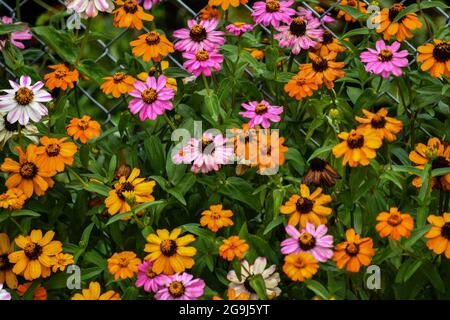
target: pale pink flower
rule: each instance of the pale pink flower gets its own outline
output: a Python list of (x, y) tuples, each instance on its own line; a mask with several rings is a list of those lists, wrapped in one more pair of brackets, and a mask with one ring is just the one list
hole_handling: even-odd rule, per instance
[(114, 10), (114, 5), (113, 1), (109, 0), (69, 0), (65, 3), (67, 8), (76, 12), (83, 18), (92, 18), (97, 16), (99, 12), (106, 12), (110, 13)]
[(155, 295), (155, 299), (160, 300), (196, 300), (204, 294), (205, 284), (204, 280), (198, 278), (194, 279), (192, 275), (186, 272), (181, 273), (176, 273), (169, 276), (163, 274), (161, 282), (161, 287)]
[[(10, 40), (13, 45), (21, 49), (25, 49), (25, 45), (21, 42), (19, 41), (25, 40), (29, 40), (33, 37), (30, 31), (28, 26), (24, 26), (22, 31), (13, 31), (9, 37), (6, 35), (0, 35), (0, 50), (2, 50), (6, 45), (8, 39)], [(11, 24), (13, 23), (13, 19), (9, 17), (5, 16), (1, 18), (0, 25), (5, 24)]]
[(150, 10), (152, 8), (153, 4), (155, 4), (163, 0), (139, 0), (137, 1), (139, 4), (143, 1), (143, 8), (146, 10)]
[(253, 30), (253, 26), (249, 24), (241, 22), (236, 22), (226, 26), (225, 28), (229, 33), (233, 33), (236, 36), (240, 36), (241, 34), (251, 30)]
[(253, 8), (254, 12), (252, 13), (255, 23), (262, 24), (267, 27), (267, 26), (271, 25), (276, 28), (278, 28), (281, 22), (288, 24), (291, 20), (291, 16), (295, 15), (295, 10), (289, 7), (294, 3), (294, 0), (282, 1), (270, 0), (255, 2), (252, 8)]
[(247, 103), (243, 103), (241, 106), (248, 111), (239, 112), (243, 117), (250, 118), (249, 126), (253, 127), (256, 125), (261, 125), (265, 128), (270, 128), (270, 122), (279, 122), (281, 119), (279, 115), (283, 112), (283, 107), (279, 106), (274, 106), (270, 105), (267, 101), (263, 100), (259, 102), (253, 101)]
[(188, 60), (183, 63), (183, 67), (187, 69), (188, 72), (193, 73), (197, 77), (203, 74), (206, 76), (211, 76), (212, 71), (219, 71), (221, 68), (221, 64), (223, 61), (223, 55), (219, 53), (214, 51), (199, 50), (195, 52), (183, 52), (182, 57)]
[(174, 31), (173, 36), (179, 39), (174, 46), (175, 50), (184, 51), (195, 52), (203, 49), (209, 51), (215, 50), (225, 42), (224, 36), (224, 32), (220, 31), (215, 31), (219, 21), (215, 19), (209, 20), (202, 20), (197, 23), (196, 20), (188, 20), (188, 25), (189, 29), (185, 28)]
[(0, 301), (3, 300), (11, 300), (11, 294), (7, 291), (4, 289), (3, 290), (3, 285), (4, 284), (0, 283)]

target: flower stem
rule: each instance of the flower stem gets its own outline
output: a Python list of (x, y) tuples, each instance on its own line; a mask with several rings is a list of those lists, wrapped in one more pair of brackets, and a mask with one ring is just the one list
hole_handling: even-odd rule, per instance
[(166, 113), (164, 113), (163, 116), (168, 125), (173, 129), (171, 130), (175, 130), (177, 129), (175, 125), (171, 119), (170, 119)]
[(89, 33), (91, 25), (91, 19), (88, 19), (85, 31), (84, 36), (81, 42), (80, 46), (80, 50), (78, 55), (76, 59), (75, 66), (76, 64), (77, 66), (81, 59), (83, 54), (84, 48), (86, 45), (89, 37)]
[(379, 93), (380, 90), (384, 79), (383, 77), (380, 77), (380, 80), (376, 90), (376, 93)]
[(291, 72), (293, 63), (295, 56), (295, 55), (291, 53), (289, 57), (288, 64), (288, 66), (287, 71), (290, 72)]
[(207, 79), (205, 75), (203, 74), (202, 73), (202, 77), (204, 85), (207, 91), (208, 96), (211, 96), (211, 94)]
[(20, 2), (20, 0), (16, 0), (16, 16), (19, 21), (21, 20)]

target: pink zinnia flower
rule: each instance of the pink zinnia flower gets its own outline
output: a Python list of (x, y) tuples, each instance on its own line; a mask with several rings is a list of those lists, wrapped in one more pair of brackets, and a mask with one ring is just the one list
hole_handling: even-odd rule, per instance
[(333, 255), (333, 237), (326, 234), (328, 230), (325, 225), (319, 225), (316, 229), (313, 224), (308, 222), (305, 228), (300, 233), (293, 225), (287, 225), (285, 229), (290, 238), (281, 242), (281, 254), (289, 254), (301, 252), (308, 252), (312, 254), (317, 261), (324, 262), (330, 259)]
[(51, 101), (52, 97), (49, 92), (40, 89), (44, 86), (44, 83), (40, 81), (32, 85), (31, 79), (28, 75), (23, 75), (20, 78), (19, 84), (13, 81), (8, 81), (13, 89), (2, 89), (8, 94), (0, 96), (0, 113), (7, 112), (7, 121), (12, 124), (18, 121), (21, 125), (26, 126), (29, 122), (30, 118), (33, 122), (38, 122), (43, 116), (48, 114), (48, 109), (41, 103)]
[[(146, 10), (150, 10), (152, 8), (153, 4), (155, 4), (161, 1), (162, 0), (143, 0), (144, 4), (143, 2), (143, 8)], [(136, 1), (140, 4), (143, 1), (141, 0)]]
[(263, 100), (260, 102), (254, 101), (247, 103), (243, 103), (242, 107), (248, 111), (239, 112), (239, 114), (247, 118), (250, 118), (249, 126), (252, 127), (262, 124), (264, 128), (270, 128), (270, 122), (268, 121), (275, 122), (279, 122), (281, 119), (279, 115), (283, 112), (283, 107), (270, 105), (267, 101)]
[(154, 261), (145, 261), (138, 266), (138, 270), (137, 279), (135, 283), (136, 287), (144, 287), (145, 292), (157, 292), (161, 287), (162, 275), (158, 275), (152, 271)]
[(236, 36), (240, 36), (241, 34), (251, 30), (253, 29), (253, 26), (252, 25), (241, 22), (236, 22), (226, 26), (225, 28), (228, 32), (232, 33)]
[[(298, 15), (304, 17), (308, 19), (308, 20), (312, 18), (317, 18), (311, 10), (302, 7), (298, 7), (297, 9), (298, 11)], [(331, 17), (329, 13), (328, 13), (319, 18), (319, 19), (325, 23), (334, 23), (335, 21), (335, 19)], [(318, 8), (322, 10), (324, 10), (320, 8), (320, 7)], [(321, 12), (319, 11), (318, 11), (319, 13)]]
[(160, 300), (196, 300), (204, 294), (205, 282), (201, 279), (193, 279), (193, 275), (185, 272), (183, 273), (177, 273), (173, 275), (169, 276), (163, 275), (163, 279), (161, 282), (162, 288), (158, 290), (155, 296), (155, 299)]
[(184, 164), (188, 159), (192, 164), (191, 171), (196, 173), (200, 172), (205, 173), (219, 170), (220, 166), (228, 163), (234, 154), (232, 145), (228, 146), (227, 139), (220, 134), (213, 136), (211, 133), (205, 132), (200, 140), (195, 138), (191, 138), (184, 150)]
[[(21, 42), (19, 41), (24, 40), (29, 40), (33, 37), (30, 31), (28, 26), (24, 26), (23, 31), (14, 31), (11, 33), (10, 40), (13, 45), (21, 49), (25, 49), (25, 45)], [(1, 19), (0, 25), (3, 24), (12, 24), (13, 20), (12, 18), (5, 16)], [(0, 50), (2, 50), (6, 45), (8, 38), (3, 36), (0, 36)]]
[(195, 52), (185, 52), (181, 55), (188, 60), (183, 63), (183, 65), (187, 70), (187, 71), (194, 74), (197, 77), (203, 74), (206, 76), (210, 76), (213, 70), (218, 72), (221, 68), (221, 64), (223, 61), (223, 55), (217, 52), (213, 51), (207, 51), (202, 49)]
[(3, 288), (3, 283), (0, 283), (0, 301), (5, 300), (11, 300), (11, 294), (7, 291), (4, 289)]
[(220, 31), (214, 31), (220, 21), (214, 19), (209, 20), (202, 20), (198, 23), (194, 20), (188, 20), (188, 25), (189, 29), (185, 28), (177, 30), (173, 32), (173, 37), (181, 39), (175, 43), (174, 47), (176, 50), (183, 51), (195, 52), (203, 49), (209, 51), (214, 50), (225, 43), (224, 32)]
[(294, 3), (294, 0), (285, 1), (269, 0), (264, 1), (255, 2), (253, 6), (254, 11), (252, 14), (255, 22), (259, 24), (263, 24), (265, 26), (271, 25), (277, 29), (282, 21), (287, 24), (290, 23), (291, 17), (295, 14), (295, 10), (289, 7)]
[(309, 18), (298, 16), (291, 20), (290, 25), (282, 26), (276, 30), (281, 31), (273, 37), (278, 40), (281, 48), (286, 47), (290, 47), (293, 54), (299, 54), (302, 49), (305, 50), (316, 46), (322, 39), (323, 31), (319, 20), (313, 17)]
[(151, 76), (147, 77), (146, 82), (136, 81), (134, 84), (135, 90), (133, 90), (128, 94), (136, 98), (130, 101), (128, 107), (133, 114), (139, 113), (141, 121), (143, 121), (147, 118), (153, 120), (155, 120), (157, 116), (163, 114), (167, 110), (171, 110), (173, 106), (171, 101), (175, 95), (174, 89), (166, 87), (167, 76), (161, 75), (157, 78)]
[(113, 1), (109, 0), (67, 0), (66, 3), (66, 7), (78, 13), (83, 18), (92, 18), (97, 16), (99, 12), (106, 12), (110, 13), (114, 10), (114, 5)]
[(401, 68), (408, 66), (408, 61), (406, 57), (409, 51), (405, 50), (398, 51), (400, 47), (400, 42), (395, 42), (391, 45), (386, 45), (383, 40), (378, 40), (376, 43), (376, 50), (368, 47), (368, 51), (365, 51), (360, 54), (360, 58), (363, 63), (366, 63), (365, 70), (368, 72), (372, 72), (376, 74), (380, 74), (384, 78), (388, 78), (392, 73), (396, 76), (401, 76), (402, 72)]

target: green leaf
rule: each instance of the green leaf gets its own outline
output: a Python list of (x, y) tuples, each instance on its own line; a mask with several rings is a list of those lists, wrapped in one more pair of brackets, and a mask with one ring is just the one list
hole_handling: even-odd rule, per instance
[(308, 289), (309, 289), (319, 296), (323, 299), (328, 300), (330, 297), (330, 295), (327, 289), (319, 282), (315, 280), (310, 279), (306, 281), (305, 282), (305, 283)]
[(64, 31), (58, 30), (51, 26), (40, 26), (32, 28), (32, 30), (48, 47), (54, 51), (65, 61), (73, 65), (76, 61), (79, 51), (79, 47), (74, 44), (73, 40), (68, 33)]
[(25, 26), (23, 23), (5, 24), (1, 24), (0, 22), (0, 35), (9, 34), (15, 31), (23, 31)]
[(366, 15), (366, 14), (355, 8), (351, 6), (345, 5), (337, 5), (336, 7), (341, 10), (345, 12), (354, 18), (359, 20), (360, 19)]
[(278, 53), (278, 49), (275, 47), (271, 46), (267, 48), (265, 52), (266, 56), (266, 64), (267, 68), (269, 71), (273, 71), (276, 69), (277, 65)]
[(39, 286), (40, 282), (41, 281), (34, 281), (27, 290), (23, 296), (22, 300), (33, 300), (34, 293), (37, 287)]
[(315, 150), (308, 159), (307, 161), (309, 162), (314, 158), (318, 157), (318, 156), (329, 152), (334, 146), (335, 145), (328, 145), (321, 147)]
[(263, 235), (265, 235), (269, 233), (270, 231), (284, 222), (284, 217), (282, 216), (278, 216), (268, 224), (264, 230)]
[(144, 140), (144, 147), (146, 154), (148, 158), (148, 162), (150, 166), (158, 175), (162, 175), (164, 171), (165, 167), (165, 157), (164, 148), (160, 140), (157, 136), (150, 136)]
[(350, 31), (341, 36), (340, 38), (344, 39), (352, 36), (359, 35), (365, 35), (369, 34), (369, 29), (365, 27), (361, 28), (357, 28)]
[(423, 237), (424, 234), (428, 232), (431, 227), (431, 225), (426, 225), (426, 226), (419, 228), (414, 229), (411, 233), (410, 237), (404, 240), (404, 243), (403, 243), (406, 249), (411, 249), (414, 244)]
[(90, 181), (84, 187), (84, 189), (88, 191), (97, 193), (100, 195), (107, 197), (109, 193), (111, 190), (109, 187), (103, 184), (98, 182)]
[(27, 216), (38, 217), (42, 215), (34, 211), (26, 209), (19, 209), (21, 210), (16, 210), (11, 212), (10, 215), (12, 217)]
[(249, 282), (250, 287), (255, 291), (259, 298), (259, 299), (263, 300), (267, 300), (267, 298), (265, 282), (261, 274), (256, 274), (258, 275), (251, 276)]
[(87, 59), (85, 59), (80, 62), (77, 67), (78, 71), (83, 74), (87, 76), (98, 84), (104, 83), (102, 78), (105, 76), (105, 71), (101, 68), (100, 64), (93, 60)]
[[(111, 225), (113, 223), (126, 218), (133, 216), (133, 212), (131, 211), (113, 215), (108, 221), (105, 226)], [(156, 201), (152, 201), (140, 204), (134, 208), (134, 212), (139, 212), (146, 209), (151, 206), (157, 205), (166, 202), (163, 200), (158, 200)]]
[(450, 174), (450, 167), (445, 167), (447, 168), (441, 168), (433, 169), (431, 172), (431, 176), (433, 177), (445, 175)]
[(423, 271), (423, 273), (431, 283), (435, 289), (442, 293), (446, 292), (445, 291), (445, 287), (444, 282), (438, 270), (432, 263), (427, 261), (423, 266), (421, 270)]
[(205, 105), (207, 114), (210, 115), (213, 120), (216, 124), (219, 120), (220, 112), (220, 103), (218, 98), (216, 94), (214, 93), (209, 94), (211, 95), (205, 95), (204, 98)]
[(189, 224), (185, 224), (181, 226), (182, 230), (193, 234), (205, 240), (214, 241), (215, 235), (214, 233), (204, 228), (200, 227), (200, 225), (196, 223), (191, 223)]
[(393, 21), (393, 22), (397, 22), (398, 21), (402, 18), (411, 13), (413, 13), (417, 11), (419, 11), (419, 6), (418, 8), (417, 4), (412, 4), (407, 7), (399, 12), (395, 17)]

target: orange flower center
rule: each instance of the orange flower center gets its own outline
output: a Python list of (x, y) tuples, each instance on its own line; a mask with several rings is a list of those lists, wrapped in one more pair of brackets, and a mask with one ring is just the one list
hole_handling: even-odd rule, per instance
[(21, 106), (27, 105), (32, 102), (34, 95), (33, 91), (28, 88), (24, 87), (22, 87), (18, 89), (15, 94), (15, 99), (19, 105), (23, 105)]
[(386, 121), (385, 117), (379, 115), (375, 115), (371, 120), (371, 126), (376, 129), (380, 129), (385, 127)]
[(295, 261), (294, 263), (294, 267), (298, 269), (302, 269), (306, 267), (307, 264), (306, 263), (302, 257), (300, 256), (298, 256)]
[(141, 96), (143, 100), (146, 104), (150, 104), (156, 101), (158, 96), (158, 95), (157, 91), (151, 88), (146, 88), (141, 94)]
[(196, 60), (199, 61), (205, 61), (209, 59), (209, 55), (207, 51), (203, 50), (199, 50), (196, 54)]
[(61, 149), (60, 145), (56, 144), (49, 144), (46, 148), (46, 152), (48, 156), (53, 157), (59, 155)]
[(148, 278), (152, 279), (158, 275), (154, 272), (153, 272), (151, 267), (149, 267), (146, 272), (147, 273), (145, 273)]
[(55, 72), (55, 76), (57, 79), (61, 79), (65, 77), (67, 74), (67, 69), (65, 68), (58, 68)]
[(205, 28), (199, 24), (197, 24), (193, 26), (190, 31), (190, 37), (193, 41), (198, 42), (200, 42), (206, 39), (207, 37), (207, 33)]
[(23, 162), (25, 163), (21, 164), (19, 172), (22, 177), (26, 179), (32, 179), (37, 174), (38, 170), (37, 166), (32, 162)]
[[(388, 16), (390, 21), (392, 22), (401, 11), (405, 8), (404, 5), (403, 5), (399, 3), (396, 3), (392, 5), (392, 6), (389, 10)], [(398, 22), (400, 22), (407, 16), (403, 16), (405, 17), (400, 18)]]
[(345, 249), (347, 254), (350, 256), (356, 256), (358, 254), (359, 250), (359, 246), (353, 243), (349, 243), (348, 245), (347, 243), (346, 249)]
[(116, 191), (117, 195), (121, 200), (125, 200), (124, 192), (131, 191), (135, 190), (134, 189), (134, 187), (132, 183), (128, 182), (125, 182), (121, 184), (119, 189)]
[(147, 44), (151, 46), (156, 45), (160, 43), (160, 35), (158, 33), (154, 32), (149, 32), (146, 37), (145, 40)]
[(58, 259), (57, 262), (57, 264), (62, 266), (66, 265), (66, 260), (64, 259)]
[(7, 253), (5, 254), (0, 255), (0, 271), (4, 271), (9, 270), (12, 268), (12, 264), (10, 263), (8, 258), (8, 254)]
[(233, 23), (234, 25), (235, 26), (239, 28), (243, 27), (245, 24), (244, 22), (235, 22)]
[(42, 247), (39, 245), (35, 243), (31, 242), (29, 242), (25, 247), (23, 250), (27, 258), (31, 260), (37, 260), (42, 253)]
[(304, 232), (298, 239), (299, 245), (301, 249), (306, 250), (306, 251), (311, 249), (314, 248), (315, 244), (315, 240), (314, 236), (307, 232)]
[(328, 69), (328, 61), (325, 59), (321, 57), (317, 57), (316, 59), (313, 59), (312, 63), (312, 67), (314, 71), (319, 72), (323, 72)]
[(258, 103), (255, 108), (255, 112), (257, 115), (261, 115), (266, 113), (268, 109), (267, 105), (263, 103)]
[(119, 264), (122, 268), (126, 268), (127, 267), (129, 263), (128, 259), (121, 257), (119, 260)]
[(392, 226), (396, 226), (402, 223), (403, 220), (399, 214), (391, 214), (387, 221), (388, 224)]
[(446, 222), (448, 223), (445, 223), (443, 227), (441, 229), (441, 236), (448, 240), (450, 240), (450, 222)]
[(124, 3), (123, 7), (125, 11), (125, 12), (133, 14), (138, 10), (138, 6), (135, 0), (128, 0)]
[(323, 34), (323, 37), (322, 44), (326, 45), (332, 43), (333, 41), (333, 36), (330, 31), (326, 30), (325, 30)]
[(177, 249), (177, 246), (175, 241), (174, 240), (166, 239), (160, 243), (160, 249), (163, 255), (168, 257), (172, 256), (176, 253)]
[(445, 63), (450, 60), (450, 42), (441, 42), (434, 47), (433, 52), (433, 56), (437, 62)]
[(352, 131), (349, 135), (347, 139), (347, 144), (349, 148), (354, 149), (358, 149), (363, 147), (364, 143), (364, 137), (354, 131)]
[(181, 281), (174, 281), (170, 283), (168, 290), (171, 295), (176, 298), (180, 297), (184, 294), (185, 290), (185, 288)]
[(126, 74), (122, 72), (118, 72), (114, 74), (113, 79), (115, 83), (119, 83), (123, 81), (125, 79), (126, 75)]
[(270, 13), (277, 12), (280, 10), (280, 5), (278, 1), (270, 1), (266, 2), (266, 11)]
[(322, 14), (326, 11), (321, 7), (319, 6), (315, 6), (314, 9), (317, 13)]
[(313, 208), (314, 202), (309, 199), (301, 197), (297, 200), (296, 205), (296, 211), (303, 214), (310, 213)]
[(387, 49), (382, 49), (378, 56), (378, 60), (384, 62), (391, 61), (393, 57), (393, 54), (391, 50)]
[(212, 219), (217, 220), (221, 219), (222, 218), (221, 213), (221, 212), (212, 211), (211, 215), (210, 216)]
[(305, 35), (306, 29), (306, 22), (303, 18), (299, 17), (297, 17), (292, 20), (292, 21), (289, 28), (291, 34), (300, 37), (304, 35)]

